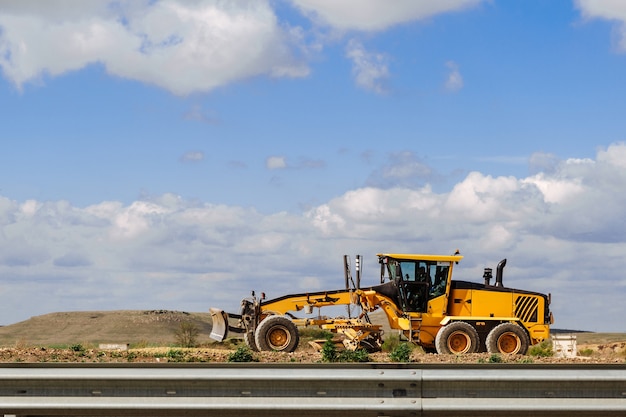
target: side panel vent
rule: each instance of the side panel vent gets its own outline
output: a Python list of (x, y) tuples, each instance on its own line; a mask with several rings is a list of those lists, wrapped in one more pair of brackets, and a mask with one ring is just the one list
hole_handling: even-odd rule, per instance
[(538, 316), (538, 298), (530, 296), (518, 296), (515, 301), (515, 316), (519, 318), (524, 322), (537, 322)]

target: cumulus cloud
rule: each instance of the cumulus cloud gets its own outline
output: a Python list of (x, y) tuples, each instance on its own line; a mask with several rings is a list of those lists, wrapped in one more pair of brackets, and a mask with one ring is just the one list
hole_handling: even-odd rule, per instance
[[(342, 254), (365, 255), (363, 283), (377, 283), (376, 252), (451, 253), (458, 247), (466, 257), (455, 270), (456, 278), (480, 282), (484, 266), (493, 267), (501, 258), (509, 258), (504, 283), (512, 287), (552, 293), (557, 327), (607, 331), (626, 331), (622, 322), (605, 317), (622, 317), (626, 285), (622, 277), (626, 229), (626, 165), (626, 144), (618, 143), (599, 150), (594, 159), (550, 159), (550, 169), (523, 178), (490, 176), (473, 171), (448, 192), (435, 192), (430, 186), (360, 187), (301, 213), (260, 213), (251, 208), (187, 201), (171, 193), (125, 205), (111, 200), (80, 209), (67, 202), (13, 201), (0, 196), (0, 273), (5, 279), (0, 289), (7, 309), (3, 319), (6, 323), (33, 315), (62, 310), (166, 308), (205, 312), (211, 305), (237, 311), (239, 300), (251, 290), (264, 291), (271, 297), (289, 293), (341, 288)], [(605, 309), (579, 311), (580, 304), (602, 299)], [(22, 302), (27, 293), (29, 303)]]
[(445, 89), (450, 92), (454, 92), (458, 91), (463, 88), (464, 84), (463, 79), (458, 66), (454, 61), (447, 61), (446, 66), (449, 70), (445, 84)]
[(302, 40), (298, 31), (278, 21), (268, 1), (252, 0), (225, 3), (212, 0), (189, 2), (175, 0), (151, 1), (119, 1), (97, 0), (86, 2), (71, 0), (49, 0), (43, 5), (37, 0), (7, 0), (2, 2), (0, 18), (0, 66), (5, 76), (20, 89), (25, 82), (41, 80), (44, 76), (55, 76), (95, 64), (102, 65), (110, 74), (159, 86), (179, 95), (184, 95), (199, 91), (207, 91), (238, 80), (259, 75), (278, 77), (302, 77), (308, 74), (308, 67), (298, 56)]
[(576, 0), (576, 6), (581, 12), (582, 16), (588, 19), (592, 19), (596, 18), (614, 21), (616, 24), (614, 31), (614, 35), (616, 39), (616, 46), (619, 51), (626, 52), (626, 3), (618, 0)]
[(359, 41), (351, 39), (346, 48), (346, 55), (352, 62), (352, 72), (356, 85), (366, 90), (381, 94), (386, 92), (385, 81), (389, 78), (388, 59), (384, 54), (376, 53), (367, 51)]
[[(48, 78), (96, 65), (104, 68), (110, 75), (154, 85), (179, 95), (211, 91), (219, 87), (256, 76), (299, 78), (307, 76), (310, 72), (307, 60), (322, 49), (327, 39), (315, 30), (308, 33), (303, 28), (279, 19), (270, 0), (245, 0), (234, 2), (211, 0), (184, 1), (180, 0), (120, 0), (94, 0), (87, 2), (76, 0), (47, 0), (43, 6), (38, 0), (4, 0), (0, 6), (0, 70), (20, 91), (26, 83), (42, 83)], [(334, 30), (380, 31), (393, 26), (475, 6), (485, 0), (446, 0), (427, 2), (399, 0), (391, 8), (385, 0), (349, 0), (340, 2), (324, 0), (291, 0), (298, 10), (321, 25), (330, 27)], [(358, 87), (379, 93), (385, 92), (385, 82), (389, 77), (389, 58), (385, 54), (367, 51), (360, 42), (353, 40), (348, 43), (346, 54), (353, 63), (353, 74)], [(214, 124), (218, 121), (215, 115), (195, 107), (184, 115), (185, 119)], [(457, 89), (463, 84), (458, 71), (452, 71), (448, 83), (449, 88)]]
[(290, 0), (304, 13), (321, 24), (327, 25), (344, 30), (377, 31), (383, 30), (395, 25), (428, 18), (443, 13), (456, 11), (477, 5), (484, 0), (447, 0), (431, 1), (395, 0), (392, 8), (387, 0), (345, 0), (341, 1), (325, 0)]
[(287, 165), (285, 157), (281, 156), (271, 156), (266, 159), (266, 168), (272, 170), (279, 169), (283, 169), (287, 167)]

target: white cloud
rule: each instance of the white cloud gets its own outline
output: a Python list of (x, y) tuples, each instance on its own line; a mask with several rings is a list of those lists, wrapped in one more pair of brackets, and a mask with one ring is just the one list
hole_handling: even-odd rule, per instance
[(584, 16), (589, 18), (596, 17), (607, 19), (614, 19), (626, 21), (626, 4), (620, 0), (575, 0), (576, 6), (580, 9)]
[(180, 157), (181, 162), (196, 162), (204, 160), (205, 154), (204, 156), (204, 152), (200, 151), (189, 151), (184, 154)]
[(128, 207), (116, 213), (112, 221), (113, 226), (110, 230), (110, 236), (115, 239), (125, 239), (136, 238), (140, 235), (150, 230), (155, 220), (158, 222), (162, 215), (166, 214), (171, 211), (168, 207), (150, 202), (138, 201)]
[(352, 71), (356, 84), (361, 88), (381, 94), (386, 92), (384, 85), (385, 81), (389, 78), (388, 59), (384, 54), (368, 52), (359, 41), (353, 39), (348, 42), (346, 49), (346, 56), (353, 62)]
[(314, 159), (307, 157), (300, 157), (296, 163), (287, 163), (286, 157), (282, 156), (271, 156), (266, 158), (266, 168), (270, 170), (277, 170), (284, 169), (288, 168), (297, 170), (308, 169), (323, 169), (326, 165), (326, 161), (318, 159)]
[(449, 70), (449, 72), (445, 84), (445, 89), (450, 92), (455, 92), (460, 90), (463, 88), (464, 84), (463, 78), (460, 72), (458, 65), (453, 61), (447, 61), (446, 66)]
[(394, 0), (392, 7), (388, 0), (291, 0), (297, 6), (305, 13), (321, 24), (329, 25), (339, 29), (348, 30), (373, 31), (383, 30), (395, 25), (428, 18), (439, 14), (461, 10), (479, 4), (482, 0), (444, 0), (432, 1)]
[(588, 19), (592, 19), (596, 18), (609, 20), (618, 22), (614, 34), (617, 39), (617, 49), (622, 52), (626, 52), (626, 2), (619, 0), (576, 0), (576, 6), (581, 12), (582, 16)]
[[(504, 283), (513, 287), (552, 293), (557, 327), (578, 328), (601, 331), (626, 331), (622, 322), (605, 318), (624, 316), (623, 258), (626, 241), (626, 168), (623, 164), (626, 144), (617, 143), (598, 151), (595, 159), (552, 160), (549, 172), (540, 172), (526, 178), (493, 177), (477, 172), (471, 173), (448, 192), (435, 192), (430, 186), (377, 188), (367, 187), (351, 190), (306, 212), (262, 214), (251, 208), (192, 202), (171, 194), (126, 205), (119, 202), (106, 202), (80, 209), (65, 201), (45, 202), (32, 200), (21, 203), (0, 197), (0, 275), (5, 277), (0, 289), (5, 305), (4, 324), (38, 314), (63, 310), (164, 308), (205, 312), (211, 305), (237, 311), (240, 299), (254, 289), (273, 297), (292, 292), (321, 289), (342, 288), (342, 254), (364, 254), (364, 283), (377, 283), (376, 252), (451, 253), (458, 247), (466, 257), (455, 270), (456, 278), (481, 282), (482, 269), (508, 257)], [(588, 300), (602, 299), (608, 310), (582, 310), (578, 307)]]
[(571, 199), (576, 198), (585, 191), (581, 183), (580, 179), (570, 180), (556, 178), (543, 174), (545, 173), (540, 173), (524, 181), (528, 184), (532, 184), (538, 188), (544, 196), (544, 200), (548, 203), (564, 203)]
[(626, 147), (623, 142), (610, 145), (606, 150), (602, 149), (598, 151), (598, 156), (597, 158), (598, 162), (605, 163), (611, 166), (618, 168), (626, 168)]
[(281, 156), (271, 156), (266, 159), (266, 168), (272, 170), (278, 169), (282, 169), (287, 167), (287, 165), (285, 157)]
[(308, 67), (295, 56), (301, 46), (298, 32), (279, 23), (268, 2), (261, 0), (247, 0), (235, 2), (221, 2), (214, 0), (187, 2), (177, 0), (149, 1), (99, 1), (47, 0), (44, 6), (37, 0), (9, 1), (2, 2), (0, 18), (0, 66), (5, 76), (20, 88), (26, 82), (39, 80), (46, 76), (55, 76), (94, 64), (101, 64), (114, 75), (156, 85), (181, 95), (199, 91), (207, 91), (238, 80), (258, 75), (282, 77), (301, 77), (308, 74)]
[[(279, 20), (270, 0), (244, 0), (233, 2), (214, 0), (156, 0), (92, 0), (88, 2), (77, 0), (47, 0), (44, 4), (36, 0), (4, 0), (0, 6), (0, 70), (20, 91), (26, 83), (42, 83), (48, 78), (83, 69), (92, 65), (101, 66), (111, 75), (158, 86), (178, 95), (211, 91), (222, 86), (260, 75), (282, 78), (306, 77), (309, 73), (307, 58), (322, 49), (323, 37), (307, 41), (316, 31), (307, 34), (303, 28)], [(426, 2), (397, 0), (391, 8), (386, 0), (291, 0), (307, 17), (338, 30), (379, 31), (393, 26), (475, 6), (484, 0), (445, 0)], [(345, 54), (353, 61), (353, 73), (357, 86), (378, 93), (386, 92), (385, 83), (389, 76), (389, 57), (384, 54), (367, 51), (360, 42), (349, 41)], [(196, 107), (183, 116), (189, 120), (216, 123), (216, 117)], [(462, 86), (461, 74), (453, 70), (447, 85), (454, 90)]]

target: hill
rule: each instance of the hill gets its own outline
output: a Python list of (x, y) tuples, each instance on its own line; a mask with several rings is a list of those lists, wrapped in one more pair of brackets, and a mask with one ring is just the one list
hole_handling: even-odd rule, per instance
[(47, 346), (62, 345), (111, 343), (157, 345), (168, 346), (176, 342), (175, 332), (180, 329), (181, 323), (186, 322), (192, 323), (199, 329), (198, 342), (205, 343), (210, 341), (209, 336), (212, 324), (210, 313), (192, 313), (164, 310), (120, 310), (110, 311), (57, 312), (33, 317), (27, 320), (0, 328), (0, 347), (12, 347), (17, 345), (32, 346)]

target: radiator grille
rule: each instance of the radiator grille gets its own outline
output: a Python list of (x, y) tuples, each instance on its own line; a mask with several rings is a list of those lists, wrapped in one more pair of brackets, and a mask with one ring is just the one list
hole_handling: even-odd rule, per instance
[(515, 303), (515, 316), (521, 319), (522, 322), (537, 322), (538, 316), (538, 298), (530, 296), (517, 296)]

